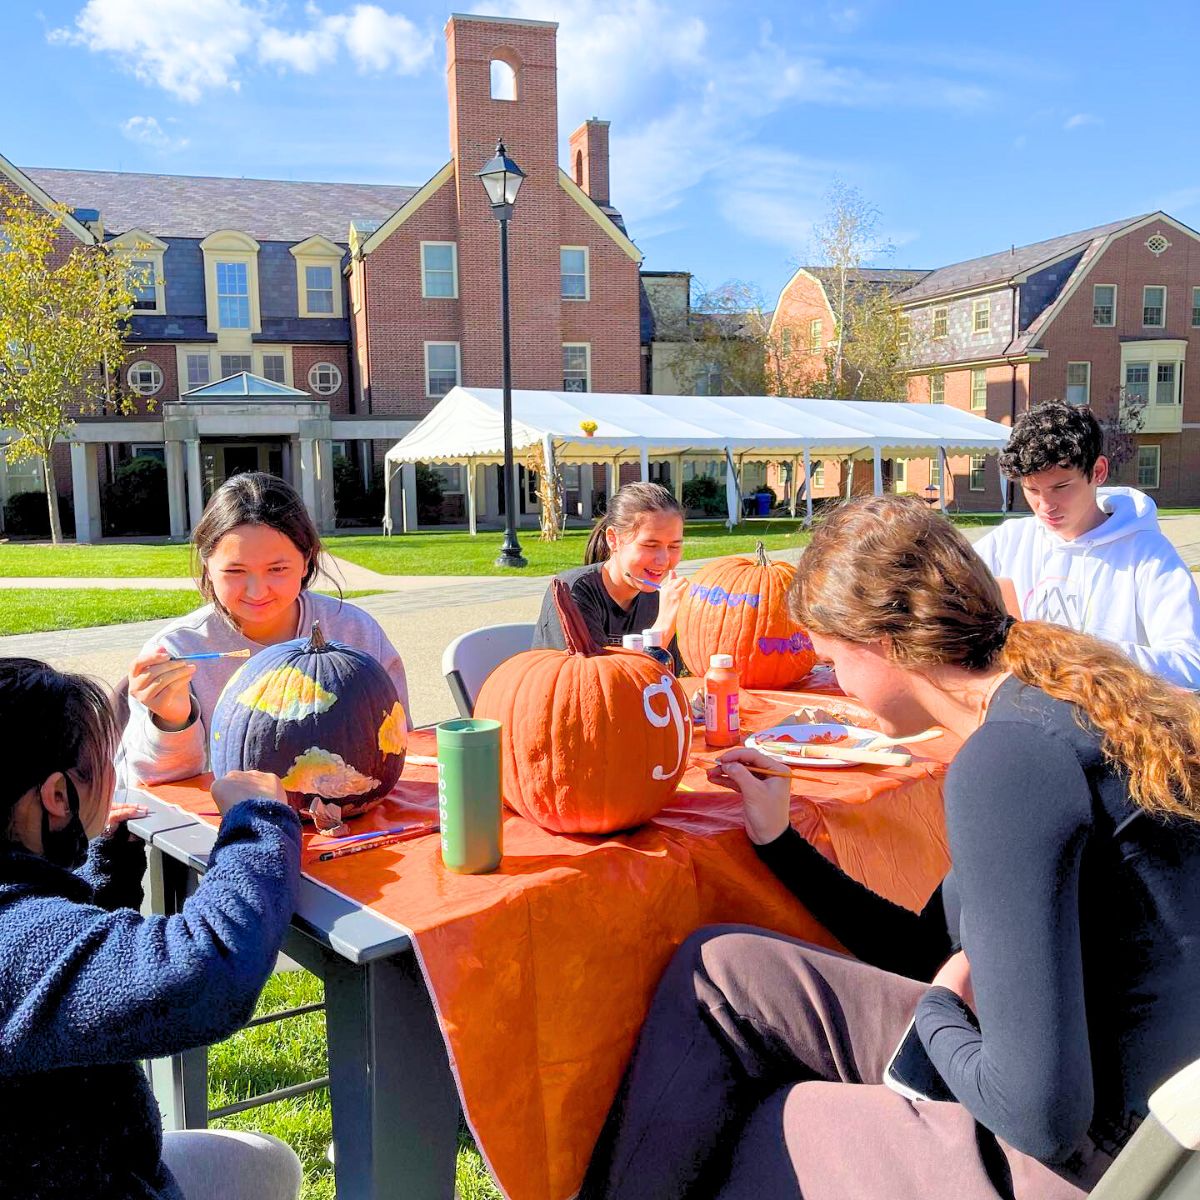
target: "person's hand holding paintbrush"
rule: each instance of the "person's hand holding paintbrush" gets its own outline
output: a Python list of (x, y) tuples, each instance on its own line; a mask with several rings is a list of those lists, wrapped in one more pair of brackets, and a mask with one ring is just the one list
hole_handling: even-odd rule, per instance
[(145, 706), (159, 730), (171, 732), (186, 728), (191, 723), (193, 703), (189, 683), (197, 670), (193, 662), (200, 659), (233, 658), (249, 658), (249, 649), (221, 652), (214, 651), (172, 657), (164, 648), (158, 647), (151, 651), (138, 656), (129, 671), (129, 696)]
[(718, 786), (739, 792), (743, 797), (746, 829), (751, 841), (758, 845), (764, 845), (775, 840), (787, 829), (790, 818), (791, 772), (781, 768), (779, 762), (757, 751), (742, 747), (734, 747), (722, 754), (715, 765), (708, 770), (708, 779)]

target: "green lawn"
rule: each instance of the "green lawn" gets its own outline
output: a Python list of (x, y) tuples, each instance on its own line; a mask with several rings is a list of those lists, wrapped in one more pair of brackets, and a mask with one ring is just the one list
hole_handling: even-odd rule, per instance
[[(214, 1108), (327, 1074), (323, 1012), (247, 1029), (210, 1050), (209, 1105)], [(325, 1155), (332, 1136), (328, 1091), (321, 1089), (297, 1098), (257, 1108), (214, 1122), (217, 1127), (250, 1129), (273, 1134), (292, 1145), (303, 1161), (306, 1177), (300, 1200), (335, 1200), (333, 1170)], [(321, 981), (304, 971), (273, 975), (260, 999), (258, 1012), (267, 1013), (322, 1000)], [(499, 1200), (499, 1195), (468, 1133), (460, 1129), (456, 1183), (463, 1200)]]
[(186, 544), (157, 544), (119, 543), (95, 545), (64, 544), (58, 545), (11, 543), (0, 544), (0, 577), (117, 577), (176, 578), (190, 576), (190, 547)]

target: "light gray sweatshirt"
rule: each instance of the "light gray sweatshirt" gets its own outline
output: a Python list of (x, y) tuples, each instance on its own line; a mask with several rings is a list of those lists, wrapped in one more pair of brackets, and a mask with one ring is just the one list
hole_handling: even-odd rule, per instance
[[(208, 732), (215, 707), (224, 685), (244, 660), (225, 658), (197, 662), (191, 685), (194, 718), (185, 729), (169, 732), (157, 728), (147, 708), (131, 697), (129, 718), (118, 759), (119, 778), (128, 786), (139, 782), (150, 785), (188, 778), (208, 769)], [(351, 603), (324, 594), (301, 591), (297, 636), (307, 635), (314, 620), (319, 620), (325, 640), (340, 642), (372, 655), (390, 674), (412, 726), (406, 677), (401, 658), (375, 619)], [(175, 655), (249, 648), (254, 654), (265, 647), (236, 631), (210, 604), (173, 621), (147, 643), (144, 652), (158, 646)]]

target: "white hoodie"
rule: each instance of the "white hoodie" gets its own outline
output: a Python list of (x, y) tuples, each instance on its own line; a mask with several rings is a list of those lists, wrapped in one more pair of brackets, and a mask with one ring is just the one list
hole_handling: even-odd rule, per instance
[(976, 543), (975, 549), (997, 578), (1012, 579), (1023, 617), (1061, 624), (1115, 643), (1143, 668), (1187, 689), (1200, 689), (1200, 599), (1190, 571), (1158, 527), (1155, 502), (1135, 488), (1098, 488), (1097, 499), (1100, 508), (1111, 515), (1101, 525), (1072, 541), (1065, 540), (1033, 517), (1007, 521)]

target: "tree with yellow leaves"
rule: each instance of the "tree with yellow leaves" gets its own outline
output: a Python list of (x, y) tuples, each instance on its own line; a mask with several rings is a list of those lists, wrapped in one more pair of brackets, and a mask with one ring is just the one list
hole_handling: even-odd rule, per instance
[(35, 457), (42, 461), (53, 542), (62, 541), (52, 449), (57, 440), (68, 438), (78, 416), (99, 411), (126, 412), (134, 409), (132, 400), (120, 397), (111, 382), (108, 364), (120, 365), (130, 351), (125, 342), (137, 279), (132, 278), (129, 263), (108, 253), (101, 245), (77, 243), (64, 230), (65, 209), (43, 210), (22, 193), (7, 193), (0, 208), (0, 425), (11, 435), (4, 452), (9, 462)]

